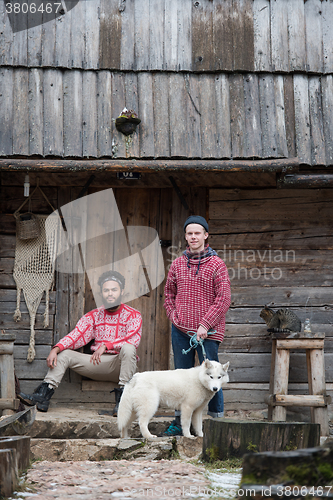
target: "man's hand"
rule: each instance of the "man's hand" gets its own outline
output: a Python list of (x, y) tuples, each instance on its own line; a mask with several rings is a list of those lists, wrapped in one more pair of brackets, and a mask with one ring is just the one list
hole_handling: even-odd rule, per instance
[(207, 330), (202, 326), (200, 325), (197, 331), (197, 340), (199, 341), (201, 339), (206, 339), (208, 336)]
[(46, 361), (47, 362), (47, 366), (52, 369), (56, 367), (57, 365), (57, 355), (60, 351), (59, 347), (56, 347), (52, 349)]
[(92, 355), (90, 359), (90, 363), (91, 361), (94, 365), (96, 364), (100, 364), (101, 360), (101, 356), (107, 349), (105, 345), (103, 343)]

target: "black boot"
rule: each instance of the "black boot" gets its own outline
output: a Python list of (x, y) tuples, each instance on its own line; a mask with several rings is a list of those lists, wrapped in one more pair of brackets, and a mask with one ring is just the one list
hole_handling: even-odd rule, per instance
[(125, 387), (119, 387), (121, 388), (116, 388), (114, 389), (115, 395), (116, 404), (113, 410), (112, 416), (117, 417), (118, 410), (119, 404), (124, 388)]
[(36, 405), (38, 410), (44, 412), (48, 412), (49, 402), (54, 393), (54, 389), (49, 388), (49, 384), (43, 381), (35, 390), (32, 394), (26, 394), (22, 392), (18, 393), (18, 397), (25, 405), (32, 406)]

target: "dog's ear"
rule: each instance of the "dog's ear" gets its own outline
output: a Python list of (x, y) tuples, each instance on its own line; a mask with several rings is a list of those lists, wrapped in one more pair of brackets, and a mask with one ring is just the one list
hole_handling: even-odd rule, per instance
[(229, 362), (225, 363), (227, 364), (222, 365), (224, 371), (227, 372), (229, 367)]
[(206, 359), (203, 363), (205, 364), (205, 366), (207, 369), (212, 368), (212, 362), (211, 364), (210, 360)]

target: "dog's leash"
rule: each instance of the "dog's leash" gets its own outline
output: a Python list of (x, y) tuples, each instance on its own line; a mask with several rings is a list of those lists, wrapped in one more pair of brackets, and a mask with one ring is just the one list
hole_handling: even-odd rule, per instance
[[(204, 339), (200, 338), (201, 339), (197, 340), (197, 332), (195, 331), (191, 331), (191, 330), (186, 333), (191, 334), (193, 334), (190, 339), (190, 348), (186, 350), (182, 348), (182, 354), (186, 354), (185, 355), (193, 349), (195, 349), (200, 345), (202, 349), (202, 352), (204, 360), (208, 359), (207, 358), (206, 353), (204, 346)], [(209, 335), (216, 333), (216, 330), (210, 330), (206, 333)]]

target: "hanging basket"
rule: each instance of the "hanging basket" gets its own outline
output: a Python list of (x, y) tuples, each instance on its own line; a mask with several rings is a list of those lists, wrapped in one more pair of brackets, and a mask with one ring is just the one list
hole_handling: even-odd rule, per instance
[(19, 239), (24, 240), (38, 238), (40, 234), (40, 228), (38, 218), (32, 212), (28, 212), (23, 214), (15, 214), (16, 221), (17, 235)]

